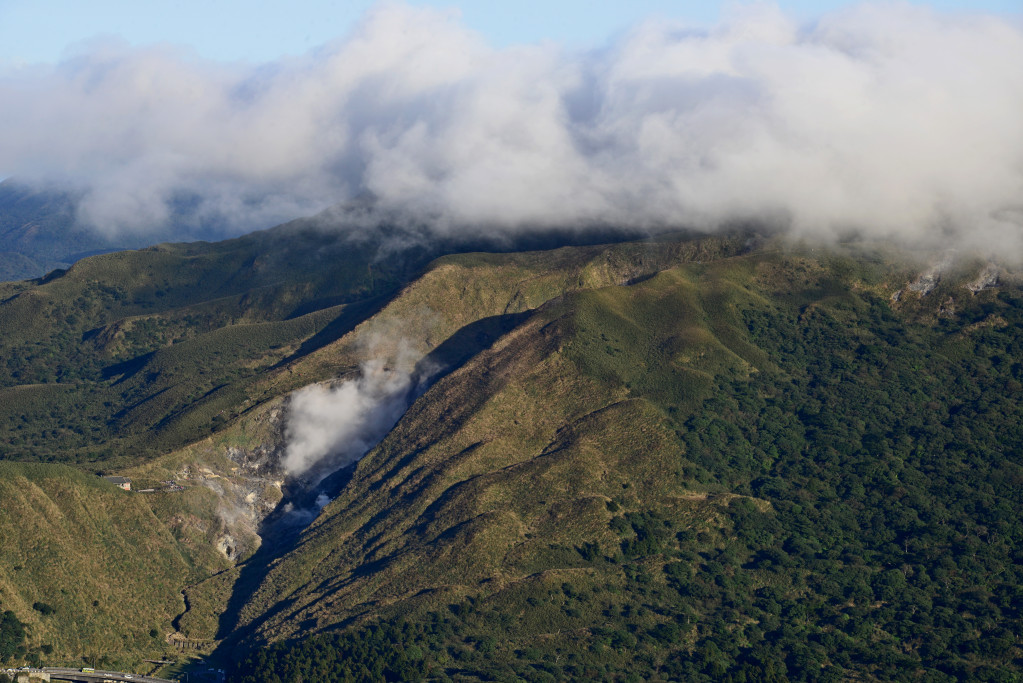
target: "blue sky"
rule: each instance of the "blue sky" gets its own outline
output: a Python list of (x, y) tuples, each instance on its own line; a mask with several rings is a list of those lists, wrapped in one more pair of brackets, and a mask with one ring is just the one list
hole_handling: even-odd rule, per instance
[[(193, 48), (202, 57), (217, 60), (269, 61), (284, 55), (296, 55), (346, 34), (361, 15), (375, 3), (371, 0), (295, 0), (288, 2), (261, 0), (63, 0), (0, 0), (0, 65), (55, 62), (70, 47), (98, 37), (118, 37), (135, 46), (168, 42)], [(467, 27), (479, 32), (493, 45), (550, 41), (578, 48), (602, 43), (613, 34), (648, 16), (688, 20), (697, 24), (714, 24), (726, 3), (687, 0), (518, 0), (512, 3), (489, 0), (433, 1), (413, 0), (408, 4), (458, 8)], [(948, 10), (986, 11), (1014, 15), (1023, 13), (1023, 0), (934, 0), (920, 3)], [(850, 3), (846, 0), (781, 0), (778, 4), (789, 14), (806, 19)]]

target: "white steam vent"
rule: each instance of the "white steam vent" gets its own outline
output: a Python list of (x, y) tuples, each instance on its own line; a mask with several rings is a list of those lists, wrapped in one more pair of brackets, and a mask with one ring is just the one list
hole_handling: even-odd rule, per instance
[[(292, 395), (286, 432), (287, 444), (282, 464), (288, 473), (314, 483), (360, 458), (386, 435), (404, 413), (419, 387), (432, 373), (415, 368), (420, 356), (406, 340), (395, 343), (396, 351), (391, 357), (375, 357), (361, 364), (359, 377), (334, 386), (318, 384), (305, 387)], [(370, 348), (380, 350), (380, 342), (370, 344)]]

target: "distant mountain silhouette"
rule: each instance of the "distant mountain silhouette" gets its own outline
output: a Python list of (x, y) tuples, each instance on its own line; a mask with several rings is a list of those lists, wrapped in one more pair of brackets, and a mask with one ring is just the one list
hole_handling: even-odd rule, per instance
[(82, 194), (53, 188), (38, 188), (14, 179), (8, 179), (0, 183), (0, 280), (11, 280), (38, 277), (56, 268), (62, 268), (85, 256), (144, 245), (145, 240), (127, 237), (121, 240), (112, 240), (82, 226), (76, 221), (76, 210)]
[[(171, 216), (163, 226), (135, 233), (126, 233), (110, 236), (79, 219), (79, 207), (85, 195), (85, 191), (52, 185), (40, 185), (12, 178), (0, 182), (0, 281), (36, 278), (59, 268), (66, 268), (81, 258), (109, 252), (147, 247), (163, 242), (194, 240), (218, 240), (247, 231), (198, 214), (203, 202), (202, 197), (191, 194), (172, 197), (168, 204)], [(270, 226), (254, 225), (251, 230)]]

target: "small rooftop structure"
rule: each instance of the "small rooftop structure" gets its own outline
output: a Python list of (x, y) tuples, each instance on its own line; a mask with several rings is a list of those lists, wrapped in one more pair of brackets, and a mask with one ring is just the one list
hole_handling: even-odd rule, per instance
[(131, 481), (129, 478), (118, 476), (104, 476), (103, 478), (108, 481), (116, 485), (126, 491), (131, 491)]

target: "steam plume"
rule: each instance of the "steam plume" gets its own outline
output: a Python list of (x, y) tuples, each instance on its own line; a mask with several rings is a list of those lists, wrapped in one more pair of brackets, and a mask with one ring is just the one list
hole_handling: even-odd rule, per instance
[(406, 410), (418, 386), (432, 374), (415, 363), (421, 357), (406, 340), (398, 340), (390, 357), (381, 352), (381, 342), (370, 342), (371, 358), (362, 364), (359, 377), (332, 387), (318, 384), (305, 387), (292, 395), (286, 432), (287, 444), (282, 464), (288, 474), (315, 484), (331, 473), (357, 460), (386, 435)]
[[(805, 236), (834, 237), (854, 228), (869, 236), (921, 241), (974, 241), (1003, 250), (1019, 248), (1023, 224), (1023, 34), (1019, 22), (982, 15), (946, 15), (906, 4), (863, 5), (830, 14), (815, 24), (801, 27), (768, 5), (741, 8), (710, 31), (662, 23), (644, 24), (600, 50), (577, 54), (546, 44), (493, 49), (448, 13), (388, 3), (371, 12), (352, 34), (306, 56), (258, 66), (213, 64), (165, 47), (136, 49), (109, 43), (97, 45), (52, 67), (36, 67), (0, 75), (0, 175), (64, 181), (87, 189), (80, 217), (106, 231), (143, 230), (167, 221), (169, 206), (189, 205), (199, 221), (209, 219), (235, 231), (262, 227), (368, 192), (385, 208), (417, 216), (441, 231), (477, 226), (506, 231), (549, 225), (695, 226), (709, 228), (731, 219), (770, 218)], [(304, 396), (298, 403), (324, 403), (332, 393)], [(338, 390), (371, 397), (356, 387)]]

